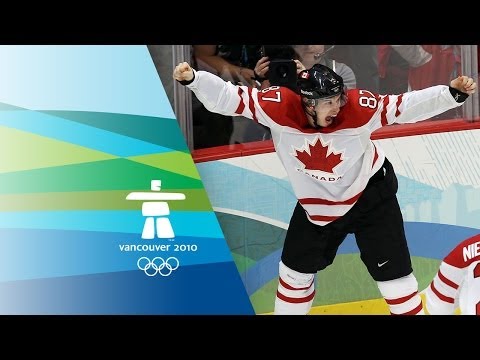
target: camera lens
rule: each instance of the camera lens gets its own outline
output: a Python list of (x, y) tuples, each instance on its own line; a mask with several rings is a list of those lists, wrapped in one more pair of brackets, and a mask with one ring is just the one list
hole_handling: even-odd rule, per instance
[(287, 78), (288, 74), (288, 67), (284, 65), (282, 65), (277, 68), (277, 75), (281, 78)]

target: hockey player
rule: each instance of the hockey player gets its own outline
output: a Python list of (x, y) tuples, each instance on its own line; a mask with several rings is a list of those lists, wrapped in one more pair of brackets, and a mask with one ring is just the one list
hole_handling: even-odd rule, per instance
[(410, 256), (404, 231), (402, 214), (396, 197), (397, 181), (394, 171), (383, 150), (370, 139), (371, 133), (382, 126), (420, 121), (461, 105), (476, 88), (476, 83), (469, 76), (461, 76), (452, 80), (450, 86), (440, 85), (399, 95), (380, 95), (359, 89), (345, 90), (343, 79), (328, 67), (318, 64), (298, 74), (298, 92), (285, 87), (272, 86), (261, 90), (231, 84), (208, 72), (196, 71), (184, 61), (174, 68), (173, 77), (194, 92), (197, 97), (210, 111), (226, 115), (244, 116), (270, 128), (276, 152), (286, 171), (298, 201), (289, 225), (279, 265), (279, 280), (274, 309), (274, 314), (308, 314), (316, 293), (314, 287), (315, 274), (333, 263), (338, 247), (350, 232), (355, 235), (361, 258), (389, 307), (391, 314), (411, 315), (424, 313), (416, 279), (413, 275)]
[(432, 315), (450, 315), (455, 313), (457, 303), (462, 315), (480, 315), (480, 235), (476, 235), (465, 240), (456, 246), (443, 260), (436, 275), (425, 293), (427, 312)]

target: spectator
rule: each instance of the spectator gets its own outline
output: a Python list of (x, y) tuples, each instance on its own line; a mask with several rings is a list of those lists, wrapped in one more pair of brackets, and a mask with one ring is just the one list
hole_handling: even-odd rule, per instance
[(216, 74), (226, 81), (230, 81), (235, 84), (251, 86), (256, 86), (253, 69), (261, 56), (261, 45), (194, 45), (194, 56), (196, 60), (198, 69), (209, 71)]
[[(338, 62), (329, 58), (328, 53), (332, 46), (325, 51), (325, 45), (292, 45), (294, 52), (292, 59), (300, 60), (301, 66), (297, 66), (298, 72), (306, 68), (310, 68), (315, 64), (320, 64), (328, 66), (344, 79), (344, 83), (348, 89), (356, 88), (356, 79), (352, 69), (343, 63)], [(255, 67), (256, 78), (267, 80), (270, 61), (270, 57), (266, 57), (259, 60)], [(264, 84), (262, 82), (262, 89), (269, 86), (268, 80)]]
[[(448, 80), (457, 76), (461, 73), (461, 66), (460, 51), (457, 45), (389, 45), (390, 49), (397, 53), (404, 60), (408, 63), (407, 88), (405, 91), (418, 90), (427, 87), (446, 83)], [(437, 119), (444, 118), (454, 118), (462, 116), (460, 108), (456, 108), (434, 117)], [(382, 64), (385, 60), (381, 60)]]
[(315, 64), (320, 64), (325, 65), (334, 70), (337, 74), (341, 76), (347, 89), (352, 89), (357, 87), (356, 76), (351, 68), (344, 63), (333, 60), (328, 53), (335, 47), (330, 46), (325, 49), (325, 45), (294, 45), (294, 48), (298, 55), (298, 58), (307, 70)]
[[(235, 84), (253, 86), (255, 83), (253, 69), (260, 56), (261, 45), (193, 45), (193, 53), (194, 67), (199, 70), (204, 70), (209, 71)], [(197, 149), (230, 144), (241, 139), (242, 135), (238, 135), (232, 117), (219, 114), (212, 113), (206, 110), (202, 103), (193, 97), (192, 102), (194, 142), (194, 149)], [(240, 123), (240, 119), (237, 119), (237, 128)], [(248, 124), (245, 118), (244, 127)]]
[(329, 56), (334, 59), (345, 64), (351, 68), (355, 75), (356, 79), (356, 87), (376, 93), (380, 91), (379, 87), (378, 58), (376, 45), (332, 45), (332, 48), (329, 52)]
[[(412, 53), (411, 56), (406, 56), (405, 52), (415, 45), (391, 45), (397, 52), (408, 61), (410, 65), (409, 78), (409, 83), (411, 90), (417, 90), (426, 87), (436, 85), (443, 84), (450, 79), (457, 76), (461, 73), (461, 62), (460, 51), (457, 45), (421, 45), (421, 50)], [(420, 53), (418, 61), (414, 63), (416, 54)], [(421, 52), (422, 51), (428, 53), (422, 55)]]
[(410, 66), (407, 60), (406, 60), (389, 45), (378, 45), (378, 58), (379, 88), (381, 93), (400, 94), (408, 91), (409, 87), (408, 82), (408, 77)]

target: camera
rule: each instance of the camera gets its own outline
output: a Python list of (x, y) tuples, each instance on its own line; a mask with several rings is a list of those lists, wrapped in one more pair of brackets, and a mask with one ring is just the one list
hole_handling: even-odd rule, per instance
[(269, 70), (267, 76), (271, 86), (281, 86), (288, 87), (293, 90), (295, 90), (297, 86), (297, 72), (295, 60), (279, 59), (275, 60), (271, 60), (269, 66)]
[(291, 45), (262, 45), (261, 50), (261, 55), (268, 57), (270, 62), (269, 66), (269, 70), (266, 76), (269, 81), (271, 86), (281, 86), (288, 87), (295, 91), (297, 86), (297, 77), (296, 64), (292, 59), (296, 58), (296, 53), (294, 49)]

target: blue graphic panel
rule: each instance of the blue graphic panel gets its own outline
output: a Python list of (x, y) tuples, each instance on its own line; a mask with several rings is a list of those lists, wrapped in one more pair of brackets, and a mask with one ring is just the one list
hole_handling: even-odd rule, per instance
[[(252, 306), (189, 152), (149, 52), (146, 46), (0, 46), (0, 77), (6, 86), (0, 87), (0, 172), (1, 178), (0, 211), (0, 314), (254, 314)], [(163, 191), (162, 184), (175, 192)], [(144, 198), (134, 198), (135, 194), (143, 194)], [(179, 206), (171, 200), (182, 200)]]

